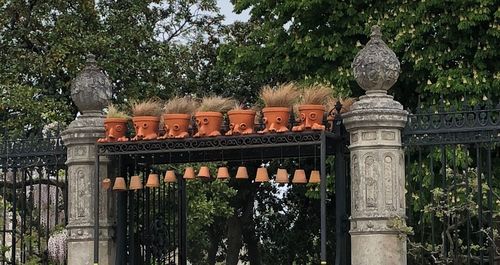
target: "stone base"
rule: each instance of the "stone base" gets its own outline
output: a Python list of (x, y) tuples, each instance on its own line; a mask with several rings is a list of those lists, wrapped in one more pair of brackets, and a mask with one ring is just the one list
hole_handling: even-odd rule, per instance
[(404, 235), (390, 234), (365, 234), (363, 235), (351, 235), (352, 249), (351, 251), (352, 255), (352, 265), (407, 265), (406, 248), (406, 238)]
[[(69, 241), (68, 244), (68, 265), (94, 265), (93, 259), (94, 251), (94, 245), (92, 241)], [(101, 240), (99, 247), (99, 264), (108, 265), (115, 264), (114, 258), (116, 252), (114, 248), (114, 244), (110, 241), (106, 240)]]

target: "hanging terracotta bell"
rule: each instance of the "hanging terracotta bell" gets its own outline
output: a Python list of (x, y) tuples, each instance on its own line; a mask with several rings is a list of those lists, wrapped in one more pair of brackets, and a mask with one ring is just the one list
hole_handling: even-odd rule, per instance
[(197, 176), (200, 178), (210, 178), (210, 171), (208, 167), (206, 166), (201, 166)]
[(159, 181), (159, 175), (157, 174), (151, 173), (150, 175), (149, 173), (148, 179), (146, 185), (146, 187), (151, 188), (156, 188), (160, 186)]
[(217, 179), (223, 179), (221, 180), (229, 178), (229, 174), (228, 169), (227, 167), (219, 167), (218, 170), (217, 175)]
[(319, 170), (312, 170), (310, 176), (309, 183), (317, 184), (320, 183), (320, 174)]
[(124, 178), (122, 177), (116, 177), (115, 180), (113, 188), (114, 191), (125, 191), (126, 189), (126, 183)]
[(296, 169), (294, 173), (294, 176), (292, 180), (292, 183), (297, 184), (303, 184), (307, 183), (307, 180), (305, 172), (303, 169)]
[(108, 178), (106, 178), (102, 180), (102, 184), (101, 184), (103, 189), (107, 191), (108, 190), (111, 188), (111, 180)]
[(130, 190), (138, 190), (143, 189), (143, 186), (141, 177), (137, 175), (131, 177), (129, 187)]
[(173, 170), (167, 170), (165, 174), (164, 181), (166, 183), (173, 183), (177, 182), (177, 177), (176, 179), (175, 171)]
[(238, 179), (248, 179), (249, 176), (248, 175), (247, 168), (244, 166), (239, 166), (237, 170), (237, 173), (235, 178)]
[(183, 178), (188, 180), (195, 179), (195, 175), (194, 168), (192, 167), (186, 167), (183, 177)]
[(288, 177), (288, 173), (286, 169), (278, 169), (276, 175), (276, 183), (288, 183), (289, 181)]
[(269, 180), (269, 178), (267, 168), (263, 167), (259, 167), (257, 170), (255, 181), (256, 182), (268, 182)]

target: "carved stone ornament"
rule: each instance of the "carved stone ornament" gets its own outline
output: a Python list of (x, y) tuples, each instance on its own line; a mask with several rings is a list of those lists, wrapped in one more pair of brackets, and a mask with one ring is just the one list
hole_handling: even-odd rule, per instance
[(394, 52), (390, 49), (382, 39), (381, 31), (379, 25), (374, 25), (372, 28), (371, 38), (364, 48), (358, 52), (351, 66), (353, 68), (354, 76), (359, 86), (369, 93), (385, 92), (393, 86), (399, 77), (400, 69), (400, 63)]
[(112, 93), (112, 84), (110, 80), (97, 65), (94, 55), (90, 54), (87, 57), (85, 68), (79, 73), (77, 77), (73, 79), (71, 86), (71, 96), (76, 106), (78, 107), (79, 111), (83, 113), (101, 112), (104, 107), (108, 104), (108, 100), (111, 99)]

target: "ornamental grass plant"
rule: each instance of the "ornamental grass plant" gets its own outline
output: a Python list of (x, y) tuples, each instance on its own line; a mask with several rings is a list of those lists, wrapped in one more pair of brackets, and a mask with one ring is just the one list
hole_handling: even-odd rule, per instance
[(300, 94), (297, 87), (294, 83), (286, 83), (281, 85), (274, 87), (268, 85), (263, 87), (260, 92), (260, 96), (264, 103), (266, 107), (291, 107), (297, 100)]

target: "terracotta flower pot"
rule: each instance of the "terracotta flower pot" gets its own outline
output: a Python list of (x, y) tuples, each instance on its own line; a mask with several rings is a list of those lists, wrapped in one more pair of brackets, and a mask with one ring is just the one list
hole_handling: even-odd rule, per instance
[(301, 105), (298, 107), (300, 119), (300, 125), (292, 127), (292, 131), (318, 130), (324, 130), (325, 126), (323, 124), (323, 116), (326, 108), (322, 105)]
[(134, 138), (131, 139), (133, 140), (152, 140), (157, 139), (158, 135), (160, 118), (159, 117), (149, 116), (136, 116), (138, 117), (133, 117), (133, 121), (136, 134)]
[(197, 112), (195, 115), (197, 127), (198, 127), (198, 131), (193, 137), (217, 136), (221, 135), (220, 131), (222, 123), (222, 119), (223, 117), (222, 113), (216, 112)]
[(105, 137), (97, 140), (99, 141), (97, 142), (107, 142), (126, 141), (128, 140), (125, 136), (127, 129), (127, 124), (128, 120), (125, 118), (106, 118), (104, 122), (104, 126), (106, 131), (105, 133)]
[(253, 110), (248, 109), (246, 110), (233, 110), (228, 112), (228, 115), (230, 123), (229, 128), (231, 129), (225, 135), (231, 135), (250, 134), (254, 133), (254, 124), (256, 112)]
[(262, 109), (263, 114), (264, 118), (263, 119), (265, 124), (265, 128), (263, 131), (259, 131), (259, 133), (276, 132), (285, 132), (289, 131), (287, 127), (288, 125), (288, 121), (290, 116), (290, 112), (289, 108), (285, 107), (267, 107)]
[(190, 122), (191, 115), (187, 114), (166, 114), (163, 116), (165, 135), (159, 138), (161, 139), (172, 138), (185, 138), (189, 136), (188, 130)]
[(106, 178), (102, 180), (102, 188), (105, 190), (110, 190), (111, 188), (112, 182), (111, 184), (111, 179), (107, 178)]

